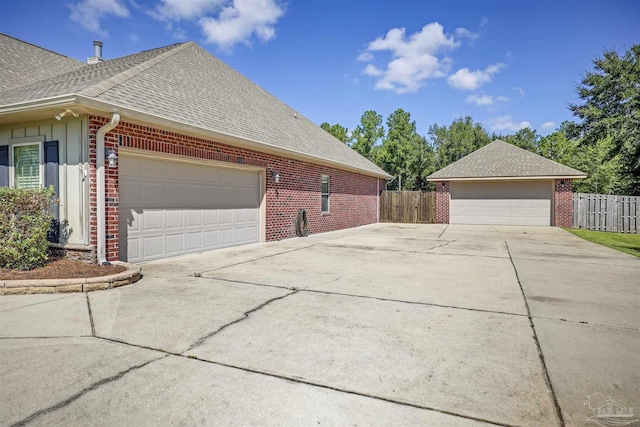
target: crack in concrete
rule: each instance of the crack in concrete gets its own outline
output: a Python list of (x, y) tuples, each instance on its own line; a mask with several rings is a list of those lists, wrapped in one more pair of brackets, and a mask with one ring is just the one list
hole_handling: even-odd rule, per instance
[[(524, 314), (494, 310), (474, 308), (425, 302), (402, 300), (396, 299), (344, 293), (318, 290), (305, 288), (290, 287), (277, 285), (263, 284), (259, 283), (211, 277), (204, 277), (204, 279), (215, 280), (252, 286), (257, 286), (281, 289), (292, 290), (299, 292), (317, 293), (322, 294), (367, 299), (389, 302), (401, 303), (415, 305), (430, 306), (455, 309), (485, 313), (498, 314), (522, 317), (527, 317), (527, 314)], [(324, 284), (330, 283), (336, 281), (338, 279), (321, 283)], [(314, 284), (312, 286), (316, 286), (319, 284)]]
[(447, 224), (443, 231), (439, 234), (438, 239), (446, 232), (449, 227), (449, 224)]
[(495, 421), (469, 415), (459, 414), (452, 411), (437, 408), (389, 398), (387, 397), (364, 393), (353, 390), (313, 382), (297, 376), (292, 377), (276, 373), (262, 371), (255, 369), (200, 358), (193, 356), (189, 356), (190, 359), (202, 362), (239, 370), (246, 372), (280, 379), (296, 383), (352, 395), (379, 400), (403, 406), (412, 407), (418, 409), (431, 411), (447, 415), (481, 422), (504, 427), (515, 427), (515, 425), (499, 423)]
[(294, 249), (263, 256), (263, 257), (256, 258), (249, 260), (240, 262), (209, 270), (198, 272), (200, 275), (214, 271), (216, 271), (236, 266), (240, 265), (273, 257), (280, 255), (289, 253), (309, 248), (315, 245), (310, 245), (303, 247)]
[(136, 370), (144, 367), (151, 363), (167, 357), (169, 356), (165, 354), (165, 355), (128, 368), (110, 377), (98, 381), (83, 389), (79, 392), (62, 401), (47, 408), (38, 411), (18, 422), (12, 425), (15, 427), (19, 427), (27, 424), (39, 417), (55, 411), (69, 405), (86, 394), (106, 384), (117, 381), (129, 373)]
[(580, 320), (572, 320), (560, 318), (545, 317), (539, 316), (530, 316), (534, 319), (548, 320), (555, 321), (564, 322), (589, 326), (594, 326), (612, 329), (625, 330), (627, 331), (640, 332), (640, 329), (627, 326), (608, 325), (604, 324), (596, 323)]
[(244, 312), (243, 317), (237, 319), (222, 326), (216, 330), (200, 338), (186, 350), (183, 353), (190, 351), (200, 346), (210, 338), (219, 333), (228, 327), (238, 323), (245, 320), (249, 318), (251, 314), (278, 300), (282, 299), (295, 294), (299, 292), (298, 290), (294, 290), (294, 291), (284, 295), (270, 299), (266, 301), (258, 306), (248, 311)]
[(519, 277), (518, 272), (511, 254), (507, 241), (504, 241), (505, 245), (519, 285), (524, 302), (531, 329), (533, 334), (533, 338), (538, 352), (543, 371), (545, 375), (545, 379), (550, 390), (553, 401), (561, 427), (565, 427), (565, 423), (561, 408), (546, 365), (545, 359), (537, 334), (531, 314), (527, 298), (523, 287)]
[(92, 336), (96, 337), (95, 326), (89, 297), (88, 292), (85, 292), (87, 305), (88, 313), (89, 318), (90, 322)]
[[(150, 361), (140, 367), (155, 361), (171, 356), (177, 357), (203, 363), (211, 364), (254, 374), (280, 379), (291, 382), (330, 390), (334, 391), (387, 402), (419, 409), (432, 411), (456, 417), (468, 419), (505, 427), (516, 427), (509, 424), (500, 423), (486, 419), (460, 414), (450, 411), (403, 401), (341, 388), (309, 381), (297, 376), (288, 376), (281, 374), (254, 369), (201, 358), (197, 356), (171, 352), (166, 350), (127, 342), (115, 339), (97, 336), (93, 338), (141, 349), (150, 350), (163, 353), (165, 356)], [(262, 307), (257, 307), (249, 312), (254, 312)], [(274, 299), (281, 299), (290, 295), (290, 294)], [(54, 410), (67, 405), (56, 406)], [(229, 326), (237, 322), (230, 322)], [(263, 306), (270, 302), (266, 302)]]
[(453, 239), (455, 240), (450, 240), (446, 242), (436, 246), (425, 251), (431, 251), (448, 245), (452, 243), (454, 243), (460, 239)]

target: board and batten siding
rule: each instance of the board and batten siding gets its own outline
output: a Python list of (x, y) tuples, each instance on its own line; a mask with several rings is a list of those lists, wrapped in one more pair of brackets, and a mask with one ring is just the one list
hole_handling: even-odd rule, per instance
[[(89, 243), (88, 222), (88, 208), (89, 184), (88, 128), (86, 115), (78, 118), (65, 118), (60, 121), (54, 120), (31, 123), (0, 126), (0, 145), (10, 145), (29, 141), (39, 137), (41, 141), (58, 141), (59, 167), (59, 220), (61, 225), (60, 236), (61, 243), (68, 243), (85, 245)], [(9, 173), (14, 173), (12, 167)]]

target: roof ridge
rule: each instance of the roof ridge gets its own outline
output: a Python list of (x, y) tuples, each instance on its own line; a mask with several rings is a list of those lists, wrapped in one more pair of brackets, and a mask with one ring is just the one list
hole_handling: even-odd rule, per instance
[(528, 154), (532, 154), (536, 156), (540, 157), (548, 161), (556, 164), (563, 167), (568, 168), (580, 173), (584, 173), (583, 172), (554, 160), (546, 157), (539, 154), (518, 146), (516, 145), (500, 139), (496, 139), (494, 142), (499, 141), (504, 143), (507, 144), (512, 147), (523, 151)]
[(79, 64), (88, 65), (82, 61), (70, 57), (43, 47), (17, 38), (2, 32), (0, 32), (0, 35), (10, 38), (21, 43), (29, 45), (36, 48), (40, 49), (67, 59), (72, 60), (79, 63)]
[[(190, 46), (196, 44), (190, 40), (189, 42), (176, 44), (175, 47), (135, 66), (112, 76), (107, 79), (95, 84), (90, 87), (79, 92), (80, 95), (91, 97), (96, 97), (109, 90), (121, 84), (154, 66)], [(151, 50), (157, 50), (166, 48), (167, 46), (163, 47)], [(139, 54), (147, 51), (137, 53)]]

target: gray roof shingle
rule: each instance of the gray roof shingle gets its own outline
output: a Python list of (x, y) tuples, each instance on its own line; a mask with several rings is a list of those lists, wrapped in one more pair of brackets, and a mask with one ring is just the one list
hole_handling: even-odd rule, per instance
[(0, 32), (0, 70), (2, 70), (2, 77), (0, 81), (0, 92), (63, 73), (83, 67), (84, 63), (14, 38)]
[(80, 95), (207, 130), (322, 159), (378, 176), (389, 176), (384, 171), (279, 100), (194, 43), (186, 42), (86, 66), (0, 92), (0, 106), (15, 104), (62, 95)]
[(482, 179), (515, 177), (513, 178), (565, 177), (583, 178), (587, 176), (582, 172), (538, 155), (501, 140), (495, 141), (477, 150), (457, 161), (430, 175), (427, 179), (432, 180), (476, 178)]

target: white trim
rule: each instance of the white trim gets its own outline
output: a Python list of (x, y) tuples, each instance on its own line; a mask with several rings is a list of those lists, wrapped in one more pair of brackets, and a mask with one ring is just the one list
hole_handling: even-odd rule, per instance
[(9, 145), (9, 187), (15, 188), (15, 167), (14, 148), (16, 147), (34, 145), (38, 145), (39, 153), (39, 165), (38, 169), (39, 187), (43, 189), (44, 183), (44, 157), (43, 144), (46, 138), (43, 136), (30, 136), (32, 137), (11, 138)]
[(121, 152), (124, 155), (142, 157), (158, 158), (159, 159), (171, 161), (195, 163), (230, 168), (257, 171), (265, 171), (266, 167), (228, 162), (192, 157), (169, 153), (150, 151), (120, 146), (118, 149), (118, 156)]
[[(331, 183), (331, 179), (329, 174), (321, 174), (321, 214), (330, 214), (331, 210), (330, 211), (331, 187), (330, 189)], [(325, 176), (327, 179), (327, 193), (322, 192), (322, 186), (324, 178)], [(322, 207), (322, 198), (326, 195), (327, 197), (327, 210), (323, 210)]]
[(97, 115), (117, 113), (124, 117), (160, 127), (174, 132), (178, 130), (188, 135), (216, 141), (222, 143), (263, 153), (271, 154), (308, 162), (313, 164), (326, 166), (367, 176), (389, 179), (394, 178), (385, 172), (379, 173), (316, 156), (303, 153), (296, 150), (288, 149), (257, 141), (244, 138), (234, 135), (225, 134), (209, 129), (187, 124), (161, 116), (143, 112), (139, 110), (116, 105), (82, 95), (71, 95), (67, 94), (58, 97), (48, 98), (0, 107), (0, 117), (9, 114), (54, 107), (67, 107), (80, 106), (92, 111)]
[(483, 177), (461, 178), (436, 178), (426, 179), (430, 182), (455, 181), (486, 181), (509, 180), (525, 181), (542, 180), (571, 179), (582, 179), (587, 177), (587, 175), (574, 175), (572, 176), (569, 175), (565, 176), (522, 176), (500, 177)]

